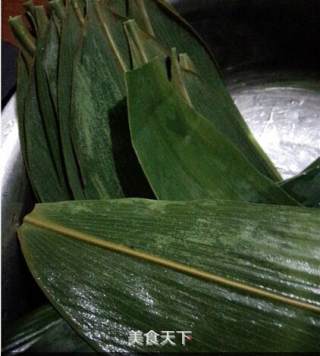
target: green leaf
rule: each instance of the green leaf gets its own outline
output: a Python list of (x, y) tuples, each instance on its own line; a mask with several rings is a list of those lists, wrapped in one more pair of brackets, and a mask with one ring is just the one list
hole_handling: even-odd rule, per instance
[(313, 207), (320, 207), (320, 158), (318, 158), (300, 174), (281, 183), (281, 187), (297, 200), (301, 203), (306, 206)]
[[(130, 55), (122, 24), (126, 20), (111, 11), (97, 1), (91, 1), (87, 6), (87, 16), (82, 46), (74, 65), (72, 116), (72, 140), (81, 172), (86, 199), (115, 198), (126, 196), (150, 196), (147, 183), (132, 149), (128, 125), (124, 73), (130, 66)], [(121, 46), (124, 42), (127, 46)]]
[[(96, 11), (96, 15), (99, 20), (99, 23), (104, 33), (106, 39), (109, 44), (112, 53), (119, 68), (121, 68), (122, 72), (128, 70), (131, 66), (131, 57), (128, 43), (124, 32), (123, 23), (128, 19), (114, 11), (109, 7), (113, 4), (109, 0), (105, 0), (96, 2), (95, 7)], [(120, 75), (121, 79), (123, 80), (123, 75)]]
[(35, 39), (26, 27), (23, 21), (22, 16), (17, 16), (13, 17), (9, 17), (9, 23), (12, 33), (14, 36), (17, 42), (17, 44), (24, 56), (24, 57), (28, 59), (28, 64), (30, 65), (34, 56), (35, 50), (36, 50)]
[[(214, 58), (212, 54), (205, 44), (191, 27), (168, 3), (163, 0), (133, 0), (128, 2), (128, 9), (129, 17), (134, 18), (142, 29), (147, 31), (151, 24), (153, 31), (149, 30), (150, 34), (155, 36), (160, 43), (167, 48), (177, 48), (177, 53), (187, 53), (190, 57), (199, 72), (200, 76), (206, 83), (210, 92), (216, 96), (216, 101), (220, 103), (233, 119), (239, 122), (239, 125), (243, 125), (243, 119), (222, 80), (222, 76)], [(261, 172), (276, 181), (280, 181), (281, 177), (271, 162), (262, 155), (258, 167)], [(147, 27), (146, 23), (150, 24)]]
[(36, 6), (34, 5), (32, 0), (30, 0), (24, 3), (24, 5), (27, 10), (27, 14), (31, 20), (37, 35), (37, 37), (41, 37), (45, 31), (48, 23), (48, 19), (46, 13), (46, 12), (43, 6)]
[(25, 99), (24, 110), (24, 116), (22, 120), (18, 119), (25, 125), (22, 129), (25, 133), (25, 142), (27, 170), (33, 189), (39, 201), (44, 202), (50, 202), (70, 199), (70, 193), (64, 182), (61, 182), (53, 157), (50, 147), (47, 140), (47, 135), (44, 126), (39, 106), (39, 102), (36, 89), (34, 70), (30, 74), (30, 80), (28, 86), (28, 93)]
[(56, 310), (51, 305), (46, 305), (35, 310), (31, 313), (15, 322), (13, 325), (5, 328), (2, 343), (2, 354), (10, 354), (24, 352), (91, 352), (93, 351), (86, 342), (77, 335), (68, 324), (64, 321)]
[(190, 99), (191, 103), (195, 110), (212, 122), (219, 131), (223, 134), (237, 147), (253, 166), (263, 174), (268, 175), (268, 167), (273, 165), (268, 157), (254, 137), (244, 120), (237, 120), (228, 106), (228, 101), (223, 102), (219, 101), (219, 96), (209, 88), (199, 75), (196, 67), (186, 53), (179, 56), (181, 64), (177, 62), (177, 58), (174, 52), (170, 57), (173, 62), (172, 68), (172, 75), (177, 81), (181, 81), (183, 85), (180, 91), (185, 91)]
[(103, 30), (96, 11), (96, 1), (91, 1), (88, 5), (82, 47), (74, 63), (73, 92), (71, 131), (72, 140), (82, 176), (84, 194), (87, 199), (96, 198), (123, 197), (122, 189), (116, 171), (115, 161), (113, 155), (112, 139), (110, 129), (110, 116), (120, 120), (126, 113), (126, 108), (124, 100), (124, 92), (123, 73), (126, 68), (122, 66), (122, 56), (118, 63), (117, 58), (121, 57), (118, 51)]
[[(10, 26), (18, 42), (21, 49), (21, 54), (18, 60), (18, 72), (19, 76), (17, 85), (18, 119), (19, 131), (22, 153), (29, 178), (34, 192), (38, 200), (43, 202), (65, 200), (69, 199), (70, 195), (64, 179), (61, 157), (59, 154), (59, 149), (58, 145), (54, 122), (48, 121), (48, 117), (43, 117), (40, 107), (39, 89), (37, 85), (39, 81), (45, 88), (45, 92), (43, 93), (45, 100), (49, 100), (50, 93), (48, 86), (48, 82), (43, 70), (38, 68), (41, 66), (40, 59), (44, 43), (42, 42), (45, 35), (35, 43), (35, 39), (30, 34), (28, 30), (24, 25), (21, 16), (10, 19)], [(38, 63), (34, 65), (35, 59), (36, 55)], [(47, 136), (52, 132), (52, 138)], [(41, 75), (45, 82), (41, 82)]]
[(127, 15), (127, 0), (104, 0), (104, 2), (108, 8), (112, 10), (115, 13), (123, 17), (126, 17)]
[(158, 42), (156, 38), (152, 36), (148, 33), (141, 30), (141, 29), (137, 24), (135, 20), (131, 19), (124, 23), (124, 27), (128, 41), (130, 49), (131, 56), (133, 69), (136, 69), (149, 62), (155, 58), (159, 56), (170, 56), (170, 50), (164, 47)]
[(72, 141), (71, 132), (71, 111), (72, 89), (74, 66), (74, 57), (81, 43), (83, 34), (83, 26), (75, 12), (73, 3), (67, 2), (65, 17), (62, 22), (61, 31), (58, 74), (58, 98), (58, 110), (60, 130), (60, 136), (65, 164), (66, 173), (71, 190), (75, 199), (84, 199), (85, 197), (83, 190), (81, 174), (79, 168)]
[[(156, 36), (151, 21), (150, 17), (148, 13), (148, 9), (145, 1), (143, 0), (135, 0), (130, 3), (129, 1), (128, 4), (128, 15), (132, 18), (139, 23), (139, 27), (145, 32), (154, 37)], [(161, 16), (160, 13), (159, 14), (155, 14), (160, 16)]]
[[(58, 129), (60, 126), (58, 115), (58, 74), (59, 64), (60, 42), (62, 19), (56, 15), (56, 13), (54, 10), (55, 6), (53, 5), (60, 2), (55, 1), (54, 3), (50, 2), (51, 13), (51, 17), (48, 30), (46, 46), (45, 50), (43, 54), (42, 63), (47, 79), (48, 84), (51, 98), (54, 108), (55, 115), (58, 122)], [(61, 149), (61, 141), (60, 144), (60, 151)], [(63, 6), (63, 11), (64, 9), (63, 4), (60, 5)]]
[(36, 50), (34, 40), (28, 31), (24, 26), (21, 17), (10, 18), (10, 25), (22, 51), (18, 61), (18, 66), (19, 76), (17, 84), (18, 121), (22, 153), (29, 178), (34, 192), (38, 200), (43, 202), (64, 200), (68, 200), (70, 197), (68, 189), (61, 181), (56, 164), (53, 159), (51, 148), (48, 143), (47, 135), (41, 114), (39, 104), (39, 100), (36, 87), (35, 70), (33, 63)]
[[(179, 56), (180, 62), (178, 60), (176, 50), (171, 50), (171, 73), (172, 81), (178, 91), (191, 106), (203, 116), (213, 123), (220, 133), (226, 136), (261, 173), (267, 174), (265, 167), (272, 165), (272, 163), (257, 142), (243, 119), (239, 120), (235, 118), (232, 110), (229, 110), (229, 102), (225, 100), (223, 101), (219, 97), (219, 93), (213, 92), (201, 78), (198, 73), (195, 65), (187, 54), (183, 54)], [(149, 62), (156, 57), (161, 55), (166, 56), (170, 55), (170, 51), (162, 46), (157, 42), (155, 38), (142, 31), (137, 25), (135, 20), (129, 20), (124, 24), (129, 43), (135, 69)]]
[[(172, 202), (131, 199), (120, 200), (80, 201), (37, 205), (34, 211), (26, 217), (18, 233), (22, 250), (32, 274), (44, 292), (63, 317), (98, 351), (117, 352), (128, 351), (319, 351), (320, 309), (319, 280), (320, 276), (319, 211), (315, 209), (221, 201)], [(146, 332), (152, 329), (157, 332), (164, 330), (191, 330), (193, 338), (184, 348), (178, 340), (176, 346), (150, 347), (130, 346), (128, 341), (131, 329)]]
[[(49, 81), (48, 72), (45, 70), (51, 66), (50, 72), (57, 70), (57, 65), (58, 65), (56, 52), (58, 44), (57, 31), (53, 18), (51, 18), (43, 36), (37, 40), (37, 47), (35, 55), (35, 65), (36, 85), (36, 89), (38, 97), (38, 101), (44, 126), (49, 148), (61, 185), (67, 186), (60, 138), (56, 104), (54, 100), (56, 97), (56, 91), (50, 91), (55, 88)], [(54, 41), (54, 51), (50, 42), (50, 41)]]
[(129, 121), (133, 145), (143, 169), (155, 194), (159, 199), (170, 200), (214, 199), (241, 200), (255, 202), (265, 202), (279, 204), (298, 204), (290, 196), (274, 183), (255, 169), (247, 160), (236, 147), (231, 144), (209, 121), (194, 110), (178, 95), (174, 87), (168, 80), (166, 70), (166, 62), (162, 59), (157, 59), (141, 68), (127, 73), (128, 103)]

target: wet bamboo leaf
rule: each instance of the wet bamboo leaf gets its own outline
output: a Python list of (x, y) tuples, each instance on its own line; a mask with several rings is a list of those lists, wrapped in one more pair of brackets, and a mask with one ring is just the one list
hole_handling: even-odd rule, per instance
[(131, 19), (124, 23), (124, 27), (129, 44), (132, 61), (132, 66), (134, 70), (149, 62), (159, 56), (170, 56), (170, 50), (161, 45), (157, 40), (157, 39), (141, 29), (137, 24), (135, 20)]
[(24, 3), (24, 5), (27, 10), (27, 14), (29, 17), (38, 37), (41, 37), (45, 31), (48, 23), (48, 19), (46, 13), (46, 12), (43, 6), (38, 6), (34, 5), (32, 0), (30, 0)]
[(112, 149), (112, 139), (110, 129), (110, 116), (114, 110), (114, 118), (125, 115), (123, 72), (127, 68), (122, 66), (122, 57), (119, 62), (116, 56), (120, 56), (118, 51), (109, 40), (103, 29), (96, 12), (96, 1), (92, 1), (88, 6), (88, 11), (82, 47), (75, 62), (73, 84), (72, 123), (71, 130), (75, 151), (79, 164), (84, 187), (85, 198), (99, 198), (120, 197), (124, 195), (117, 174)]
[[(115, 58), (115, 59), (123, 72), (131, 68), (131, 56), (127, 39), (124, 32), (123, 26), (124, 22), (128, 20), (125, 16), (123, 16), (112, 10), (110, 2), (111, 1), (105, 0), (96, 3), (96, 14), (99, 20), (99, 23), (103, 31)], [(123, 80), (123, 75), (121, 77)]]
[(175, 88), (168, 80), (165, 61), (159, 58), (136, 70), (127, 73), (128, 103), (129, 121), (133, 145), (143, 169), (156, 196), (160, 199), (179, 200), (202, 199), (222, 199), (241, 200), (255, 202), (266, 202), (278, 204), (298, 204), (292, 198), (274, 183), (255, 169), (234, 145), (229, 141), (206, 119), (189, 106), (176, 92)]
[[(180, 54), (180, 61), (179, 63), (175, 49), (171, 55), (171, 73), (172, 81), (177, 89), (187, 102), (201, 114), (214, 124), (216, 128), (232, 142), (255, 167), (263, 173), (265, 173), (263, 167), (272, 165), (270, 160), (256, 141), (249, 129), (244, 120), (239, 120), (235, 119), (233, 113), (229, 110), (228, 105), (229, 101), (222, 102), (216, 92), (211, 91), (210, 87), (203, 81), (199, 75), (195, 65), (187, 54)], [(170, 50), (164, 47), (152, 36), (144, 32), (139, 28), (134, 20), (129, 20), (124, 24), (132, 56), (134, 68), (137, 68), (149, 62), (156, 57), (160, 55), (170, 55)]]
[(22, 16), (18, 16), (9, 18), (9, 23), (12, 33), (16, 39), (17, 45), (26, 59), (30, 67), (36, 50), (35, 39), (25, 25), (23, 21)]
[(281, 187), (286, 191), (292, 196), (304, 205), (312, 207), (320, 207), (320, 158), (316, 160), (300, 174), (296, 176), (281, 183)]
[(21, 77), (18, 81), (18, 113), (19, 117), (18, 121), (22, 150), (28, 175), (35, 194), (38, 200), (43, 202), (64, 200), (68, 200), (70, 197), (67, 187), (62, 183), (48, 140), (43, 118), (40, 111), (38, 94), (36, 86), (35, 71), (33, 63), (36, 49), (34, 43), (27, 30), (22, 27), (21, 22), (21, 18), (13, 18), (10, 22), (11, 27), (22, 49), (22, 55), (19, 60), (18, 64), (19, 73)]
[[(319, 280), (320, 276), (319, 209), (217, 201), (172, 202), (130, 199), (121, 200), (79, 201), (38, 205), (32, 214), (27, 216), (19, 233), (20, 243), (29, 268), (42, 289), (60, 313), (96, 350), (112, 352), (131, 351), (313, 351), (319, 350), (320, 310)], [(153, 346), (129, 345), (130, 330), (144, 333), (152, 329), (159, 333), (163, 330), (191, 330), (193, 339), (183, 347), (178, 339), (175, 345)]]
[(208, 81), (215, 90), (224, 88), (223, 95), (228, 95), (221, 78), (218, 67), (211, 52), (189, 24), (164, 0), (133, 0), (128, 2), (128, 17), (135, 19), (141, 29), (153, 36), (164, 46), (168, 48), (176, 47), (179, 53), (187, 52), (198, 67), (200, 72)]
[(122, 25), (124, 19), (101, 6), (97, 0), (88, 3), (84, 37), (82, 47), (75, 62), (73, 86), (72, 121), (72, 138), (83, 181), (85, 197), (89, 199), (96, 198), (115, 198), (127, 195), (149, 196), (148, 186), (131, 146), (127, 117), (126, 96), (124, 73), (130, 66), (130, 58), (128, 46), (124, 47), (120, 46), (120, 42), (126, 41)]
[(74, 65), (74, 57), (81, 44), (83, 33), (83, 26), (75, 12), (73, 3), (69, 1), (66, 8), (65, 16), (62, 22), (61, 32), (59, 60), (58, 77), (58, 110), (60, 130), (60, 135), (64, 160), (66, 162), (65, 167), (69, 184), (75, 199), (84, 199), (85, 197), (83, 190), (81, 174), (78, 165), (77, 159), (75, 155), (71, 134), (71, 110), (72, 88)]
[[(232, 117), (241, 126), (245, 125), (242, 117), (234, 103), (227, 89), (222, 80), (222, 76), (214, 58), (210, 51), (188, 23), (164, 0), (133, 0), (128, 2), (128, 10), (129, 16), (135, 19), (140, 27), (147, 31), (150, 24), (153, 30), (148, 32), (155, 36), (160, 43), (168, 48), (177, 48), (177, 53), (187, 53), (195, 64), (200, 76), (206, 83), (210, 92), (214, 94), (218, 103), (228, 112), (228, 116)], [(282, 179), (273, 164), (262, 154), (258, 163), (257, 169), (277, 182)], [(251, 135), (248, 129), (247, 135)]]
[[(50, 2), (51, 17), (48, 29), (46, 46), (45, 50), (43, 54), (42, 63), (48, 83), (50, 94), (51, 99), (53, 103), (55, 115), (58, 122), (58, 129), (60, 126), (58, 114), (58, 73), (59, 65), (60, 43), (61, 29), (63, 17), (62, 18), (55, 14), (59, 11), (55, 8), (59, 8), (58, 3), (62, 8), (59, 13), (59, 16), (63, 16), (64, 13), (60, 13), (60, 12), (64, 10), (64, 4), (59, 1)], [(60, 144), (61, 147), (61, 141)]]
[(33, 71), (30, 75), (30, 80), (28, 90), (28, 94), (25, 102), (24, 123), (25, 137), (26, 141), (25, 144), (27, 155), (28, 173), (34, 191), (40, 202), (46, 202), (64, 200), (70, 200), (70, 195), (65, 183), (61, 182), (53, 157), (48, 144), (46, 132), (43, 123), (40, 111), (34, 75)]
[[(56, 31), (56, 26), (52, 18), (51, 19), (44, 35), (37, 40), (37, 49), (35, 55), (35, 64), (36, 88), (41, 114), (50, 151), (61, 185), (68, 186), (67, 184), (62, 153), (56, 104), (54, 100), (56, 97), (56, 92), (52, 92), (51, 89), (54, 89), (54, 84), (49, 82), (48, 71), (53, 72), (49, 68), (53, 66), (55, 71), (57, 70), (57, 56), (55, 51), (53, 56), (52, 53), (52, 47), (50, 41), (51, 40), (55, 41), (56, 51), (58, 46), (57, 41)], [(47, 72), (45, 66), (49, 69)]]
[(2, 341), (2, 354), (11, 354), (25, 352), (88, 352), (93, 351), (85, 341), (79, 337), (61, 317), (59, 313), (50, 305), (46, 305), (37, 309), (31, 313), (15, 322), (15, 323), (5, 329)]
[[(147, 6), (148, 6), (144, 0), (135, 0), (130, 3), (129, 1), (128, 4), (128, 16), (133, 19), (139, 23), (139, 27), (145, 32), (154, 37), (156, 36), (153, 26), (155, 24), (151, 22), (151, 17), (147, 10), (149, 10)], [(159, 19), (161, 15), (160, 12), (161, 10), (158, 10), (159, 14), (158, 12)], [(155, 19), (153, 18), (152, 18), (153, 21)]]

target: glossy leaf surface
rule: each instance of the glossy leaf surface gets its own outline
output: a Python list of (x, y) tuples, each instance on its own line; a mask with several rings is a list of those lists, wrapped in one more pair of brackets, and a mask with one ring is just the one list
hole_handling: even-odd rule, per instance
[(130, 20), (125, 23), (126, 33), (130, 47), (134, 68), (138, 68), (151, 61), (158, 56), (170, 56), (171, 64), (170, 76), (175, 88), (188, 103), (203, 116), (213, 123), (220, 133), (226, 136), (260, 172), (266, 173), (265, 167), (273, 165), (256, 140), (243, 119), (237, 119), (229, 108), (230, 105), (229, 100), (222, 99), (219, 92), (214, 92), (200, 76), (195, 65), (187, 54), (183, 54), (179, 55), (179, 60), (175, 49), (170, 50), (161, 45), (154, 37), (149, 34), (142, 31), (137, 25), (135, 20)]
[[(34, 57), (36, 52), (43, 51), (38, 42), (37, 49), (30, 34), (27, 29), (21, 26), (21, 18), (18, 17), (11, 20), (10, 24), (16, 37), (21, 44), (22, 52), (18, 61), (18, 69), (19, 77), (17, 83), (17, 92), (19, 134), (21, 142), (22, 153), (29, 178), (34, 192), (38, 200), (43, 202), (65, 200), (70, 199), (70, 194), (62, 173), (61, 160), (57, 154), (59, 151), (59, 147), (53, 147), (48, 138), (49, 127), (45, 122), (40, 106), (40, 98), (37, 86), (37, 71)], [(48, 84), (47, 80), (45, 79), (45, 83)]]
[[(174, 202), (124, 199), (104, 201), (80, 201), (38, 205), (32, 214), (26, 217), (19, 234), (21, 246), (29, 267), (39, 285), (64, 318), (97, 350), (104, 351), (214, 351), (314, 351), (319, 350), (320, 310), (319, 279), (320, 275), (319, 212), (315, 209), (216, 201)], [(175, 347), (169, 345), (154, 347), (129, 345), (130, 330), (146, 332), (152, 329), (157, 332), (164, 330), (191, 330), (194, 338), (183, 347), (178, 340)]]
[(86, 199), (115, 198), (126, 196), (150, 196), (150, 190), (132, 149), (128, 126), (126, 96), (124, 73), (130, 66), (130, 57), (128, 45), (124, 47), (120, 45), (126, 40), (122, 24), (125, 20), (105, 7), (97, 1), (91, 1), (87, 7), (87, 17), (82, 47), (75, 62), (73, 84), (72, 123), (72, 138), (83, 181), (84, 192)]
[[(57, 114), (56, 92), (52, 92), (54, 85), (49, 82), (49, 77), (46, 68), (54, 66), (50, 71), (57, 71), (58, 60), (57, 57), (57, 47), (54, 51), (54, 55), (52, 55), (52, 46), (58, 46), (58, 39), (56, 26), (52, 17), (42, 36), (37, 39), (37, 49), (35, 55), (35, 72), (36, 84), (35, 84), (41, 116), (43, 122), (48, 145), (53, 162), (56, 168), (57, 174), (62, 185), (67, 186), (60, 140), (59, 126)], [(31, 131), (27, 135), (32, 136)]]
[[(168, 48), (177, 48), (177, 53), (187, 53), (195, 64), (200, 76), (206, 83), (210, 92), (214, 94), (217, 100), (234, 120), (239, 121), (239, 125), (243, 125), (243, 119), (232, 99), (222, 79), (221, 73), (211, 52), (189, 24), (164, 0), (130, 0), (128, 3), (128, 16), (135, 19), (140, 27), (148, 32), (148, 26), (152, 28), (149, 33), (157, 38), (160, 44)], [(263, 157), (259, 163), (259, 170), (264, 174), (277, 181), (281, 179), (279, 174), (271, 162)]]
[(71, 135), (71, 113), (72, 91), (74, 64), (74, 58), (81, 44), (83, 33), (83, 27), (76, 13), (72, 2), (68, 1), (66, 8), (65, 16), (63, 19), (61, 27), (59, 62), (58, 74), (58, 110), (60, 130), (60, 135), (64, 159), (65, 163), (66, 173), (71, 190), (75, 199), (84, 199), (85, 197), (82, 184), (82, 180), (75, 153)]
[(143, 169), (155, 194), (159, 199), (170, 200), (213, 199), (241, 200), (255, 202), (265, 202), (283, 204), (296, 204), (292, 198), (273, 182), (258, 172), (241, 153), (238, 149), (207, 120), (192, 108), (177, 94), (175, 88), (168, 80), (165, 61), (159, 58), (141, 68), (127, 73), (129, 121), (133, 145)]

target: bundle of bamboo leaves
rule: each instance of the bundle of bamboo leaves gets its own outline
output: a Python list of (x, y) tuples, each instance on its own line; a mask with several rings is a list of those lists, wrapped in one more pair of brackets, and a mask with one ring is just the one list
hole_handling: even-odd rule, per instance
[[(161, 351), (320, 351), (320, 214), (320, 164), (319, 159), (298, 176), (283, 182), (276, 169), (253, 137), (227, 91), (213, 56), (191, 27), (163, 0), (51, 0), (47, 11), (41, 6), (26, 2), (26, 16), (30, 22), (29, 28), (21, 16), (11, 18), (10, 23), (20, 48), (17, 94), (20, 140), (26, 170), (35, 195), (39, 202), (18, 231), (20, 244), (29, 269), (51, 304), (34, 311), (6, 331), (3, 352), (32, 351), (104, 351), (108, 352)], [(159, 334), (165, 330), (191, 330), (193, 339), (185, 344), (154, 341), (152, 346), (130, 340), (130, 332), (146, 334), (150, 329)]]

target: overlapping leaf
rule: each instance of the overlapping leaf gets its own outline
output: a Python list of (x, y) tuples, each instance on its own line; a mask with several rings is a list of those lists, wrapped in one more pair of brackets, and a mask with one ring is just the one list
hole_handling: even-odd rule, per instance
[[(143, 67), (127, 74), (131, 135), (137, 155), (155, 194), (162, 199), (192, 200), (201, 198), (230, 199), (234, 201), (175, 202), (132, 200), (74, 202), (40, 205), (26, 219), (19, 233), (22, 248), (31, 271), (41, 287), (67, 323), (50, 306), (41, 309), (17, 326), (7, 339), (5, 351), (91, 351), (91, 347), (98, 351), (319, 351), (320, 309), (319, 282), (319, 215), (316, 209), (242, 203), (238, 200), (277, 204), (298, 205), (295, 199), (308, 206), (317, 206), (319, 191), (319, 168), (317, 162), (300, 176), (279, 185), (271, 181), (279, 179), (278, 173), (252, 137), (223, 83), (217, 66), (210, 52), (186, 22), (163, 0), (116, 0), (68, 1), (56, 0), (51, 3), (52, 12), (48, 23), (43, 8), (28, 3), (27, 7), (38, 41), (19, 25), (12, 28), (23, 46), (19, 62), (18, 98), (19, 128), (25, 164), (39, 201), (78, 199), (119, 198), (126, 196), (151, 196), (131, 145), (129, 130), (124, 73), (133, 67)], [(185, 347), (180, 344), (147, 347), (129, 344), (130, 330), (145, 332), (152, 330), (192, 330), (193, 338)], [(92, 346), (88, 346), (72, 330), (68, 324)], [(171, 46), (178, 49), (170, 54)]]
[[(63, 164), (59, 155), (59, 146), (56, 147), (53, 141), (49, 142), (48, 137), (49, 132), (54, 132), (55, 128), (45, 123), (45, 119), (41, 111), (39, 102), (41, 97), (37, 87), (36, 75), (38, 74), (34, 64), (34, 56), (36, 49), (35, 44), (30, 43), (32, 40), (28, 31), (21, 23), (21, 18), (18, 17), (11, 20), (12, 28), (17, 30), (16, 34), (20, 41), (22, 48), (22, 53), (19, 59), (18, 66), (20, 78), (18, 80), (18, 101), (19, 127), (21, 146), (26, 167), (33, 189), (37, 197), (41, 201), (51, 201), (68, 200), (70, 196), (66, 182), (64, 179)], [(39, 43), (36, 51), (40, 50)], [(53, 140), (58, 137), (53, 135)], [(48, 85), (47, 79), (44, 83)]]
[[(123, 199), (123, 200), (75, 202), (38, 205), (32, 214), (26, 217), (19, 234), (23, 252), (30, 269), (42, 289), (64, 318), (98, 351), (231, 351), (314, 351), (319, 349), (320, 309), (319, 280), (320, 276), (319, 261), (319, 214), (317, 209), (216, 201), (173, 202)], [(130, 330), (146, 331), (191, 330), (194, 338), (184, 348), (178, 341), (176, 346), (149, 346), (129, 345)]]
[(63, 154), (65, 162), (66, 173), (73, 195), (75, 199), (84, 199), (85, 197), (82, 185), (82, 181), (77, 158), (75, 154), (71, 136), (71, 114), (72, 88), (74, 61), (75, 55), (80, 46), (82, 39), (83, 26), (75, 10), (75, 3), (68, 1), (65, 13), (62, 21), (59, 59), (58, 82), (58, 109), (61, 141)]
[(294, 200), (277, 185), (257, 171), (231, 142), (227, 139), (206, 119), (189, 106), (176, 92), (175, 88), (168, 80), (165, 61), (161, 58), (153, 61), (139, 69), (127, 73), (128, 100), (129, 120), (133, 144), (140, 162), (154, 192), (159, 199), (181, 200), (200, 199), (226, 199), (285, 204), (297, 204)]
[(85, 198), (115, 198), (127, 195), (139, 196), (150, 195), (147, 183), (132, 150), (128, 128), (124, 72), (130, 67), (130, 56), (128, 46), (119, 45), (126, 41), (122, 26), (123, 19), (96, 1), (91, 1), (87, 7), (87, 17), (83, 42), (79, 56), (75, 63), (73, 83), (72, 123), (71, 134), (83, 181)]
[(120, 54), (114, 44), (110, 42), (108, 36), (104, 31), (96, 10), (97, 1), (88, 2), (87, 11), (88, 15), (85, 23), (85, 30), (82, 47), (79, 53), (79, 59), (75, 63), (73, 82), (73, 92), (71, 133), (75, 151), (79, 164), (84, 187), (85, 198), (114, 198), (123, 196), (122, 188), (116, 170), (111, 132), (111, 114), (114, 120), (121, 120), (121, 117), (126, 116), (126, 107), (124, 101), (124, 83), (122, 77), (126, 67), (122, 67), (123, 62), (122, 58), (118, 61)]
[[(184, 54), (179, 55), (179, 62), (176, 51), (171, 52), (171, 70), (170, 75), (177, 90), (190, 105), (203, 116), (210, 120), (220, 132), (228, 138), (259, 171), (265, 173), (264, 167), (273, 165), (269, 159), (257, 142), (250, 131), (244, 120), (239, 120), (235, 118), (233, 113), (228, 109), (229, 102), (220, 98), (220, 92), (213, 92), (211, 89), (199, 75), (196, 67), (188, 55)], [(125, 23), (125, 27), (130, 47), (134, 68), (138, 68), (160, 55), (165, 56), (170, 56), (170, 50), (164, 47), (152, 36), (144, 32), (139, 28), (134, 20), (130, 20)]]
[[(244, 124), (243, 119), (223, 82), (221, 74), (214, 58), (210, 51), (188, 23), (164, 0), (133, 0), (128, 2), (128, 12), (129, 16), (135, 19), (140, 27), (156, 37), (161, 44), (168, 48), (177, 48), (177, 53), (187, 53), (195, 64), (200, 76), (206, 83), (210, 92), (215, 95), (216, 100), (226, 113), (243, 127)], [(274, 180), (279, 181), (281, 178), (270, 160), (269, 161), (260, 148), (260, 157), (256, 158), (257, 168), (264, 174)], [(258, 145), (254, 143), (257, 149)], [(250, 135), (249, 129), (247, 134)]]
[[(169, 52), (164, 46), (174, 39), (181, 42), (177, 47), (184, 48), (185, 42), (184, 33), (193, 44), (189, 49), (192, 56), (202, 63), (209, 61), (214, 66), (210, 53), (180, 17), (173, 13), (171, 8), (160, 1), (133, 1), (130, 5), (123, 2), (91, 1), (86, 4), (86, 9), (82, 11), (82, 2), (74, 0), (68, 3), (65, 11), (60, 0), (51, 4), (56, 14), (51, 16), (47, 30), (42, 33), (37, 43), (36, 68), (36, 89), (49, 152), (59, 181), (67, 192), (70, 188), (75, 199), (85, 199), (130, 196), (150, 196), (150, 191), (132, 149), (128, 131), (125, 87), (123, 77), (125, 71), (129, 69), (140, 49), (136, 52), (134, 46), (130, 46), (130, 54), (122, 24), (127, 20), (124, 16), (128, 8), (128, 14), (136, 16), (138, 21), (148, 32), (159, 36), (154, 40), (154, 48), (163, 48), (164, 53)], [(208, 114), (218, 123), (229, 118), (230, 125), (223, 133), (232, 138), (252, 164), (264, 166), (266, 159), (252, 140), (250, 135), (228, 108), (230, 103), (226, 100), (220, 102), (221, 87), (213, 97), (201, 96), (202, 102), (192, 95), (199, 90), (195, 82), (188, 87), (186, 77), (184, 86), (192, 96), (191, 102), (201, 114)], [(164, 39), (161, 29), (166, 23), (172, 30), (171, 39)], [(219, 115), (214, 105), (212, 110), (206, 103), (213, 98), (218, 102), (223, 114)], [(37, 189), (38, 181), (32, 183)], [(59, 51), (59, 63), (56, 59)], [(142, 9), (139, 16), (138, 8)], [(34, 20), (35, 24), (42, 22)]]
[[(59, 127), (57, 113), (57, 104), (55, 98), (51, 89), (54, 88), (54, 78), (51, 78), (51, 84), (46, 70), (48, 61), (53, 68), (51, 71), (57, 72), (58, 58), (58, 38), (56, 26), (52, 17), (43, 32), (43, 35), (40, 36), (37, 41), (37, 47), (35, 55), (35, 63), (34, 67), (36, 80), (35, 87), (38, 98), (38, 102), (48, 144), (49, 150), (52, 156), (53, 163), (55, 166), (61, 184), (67, 185), (60, 141)], [(28, 131), (28, 135), (31, 136), (31, 131)], [(52, 51), (52, 44), (54, 48)]]

